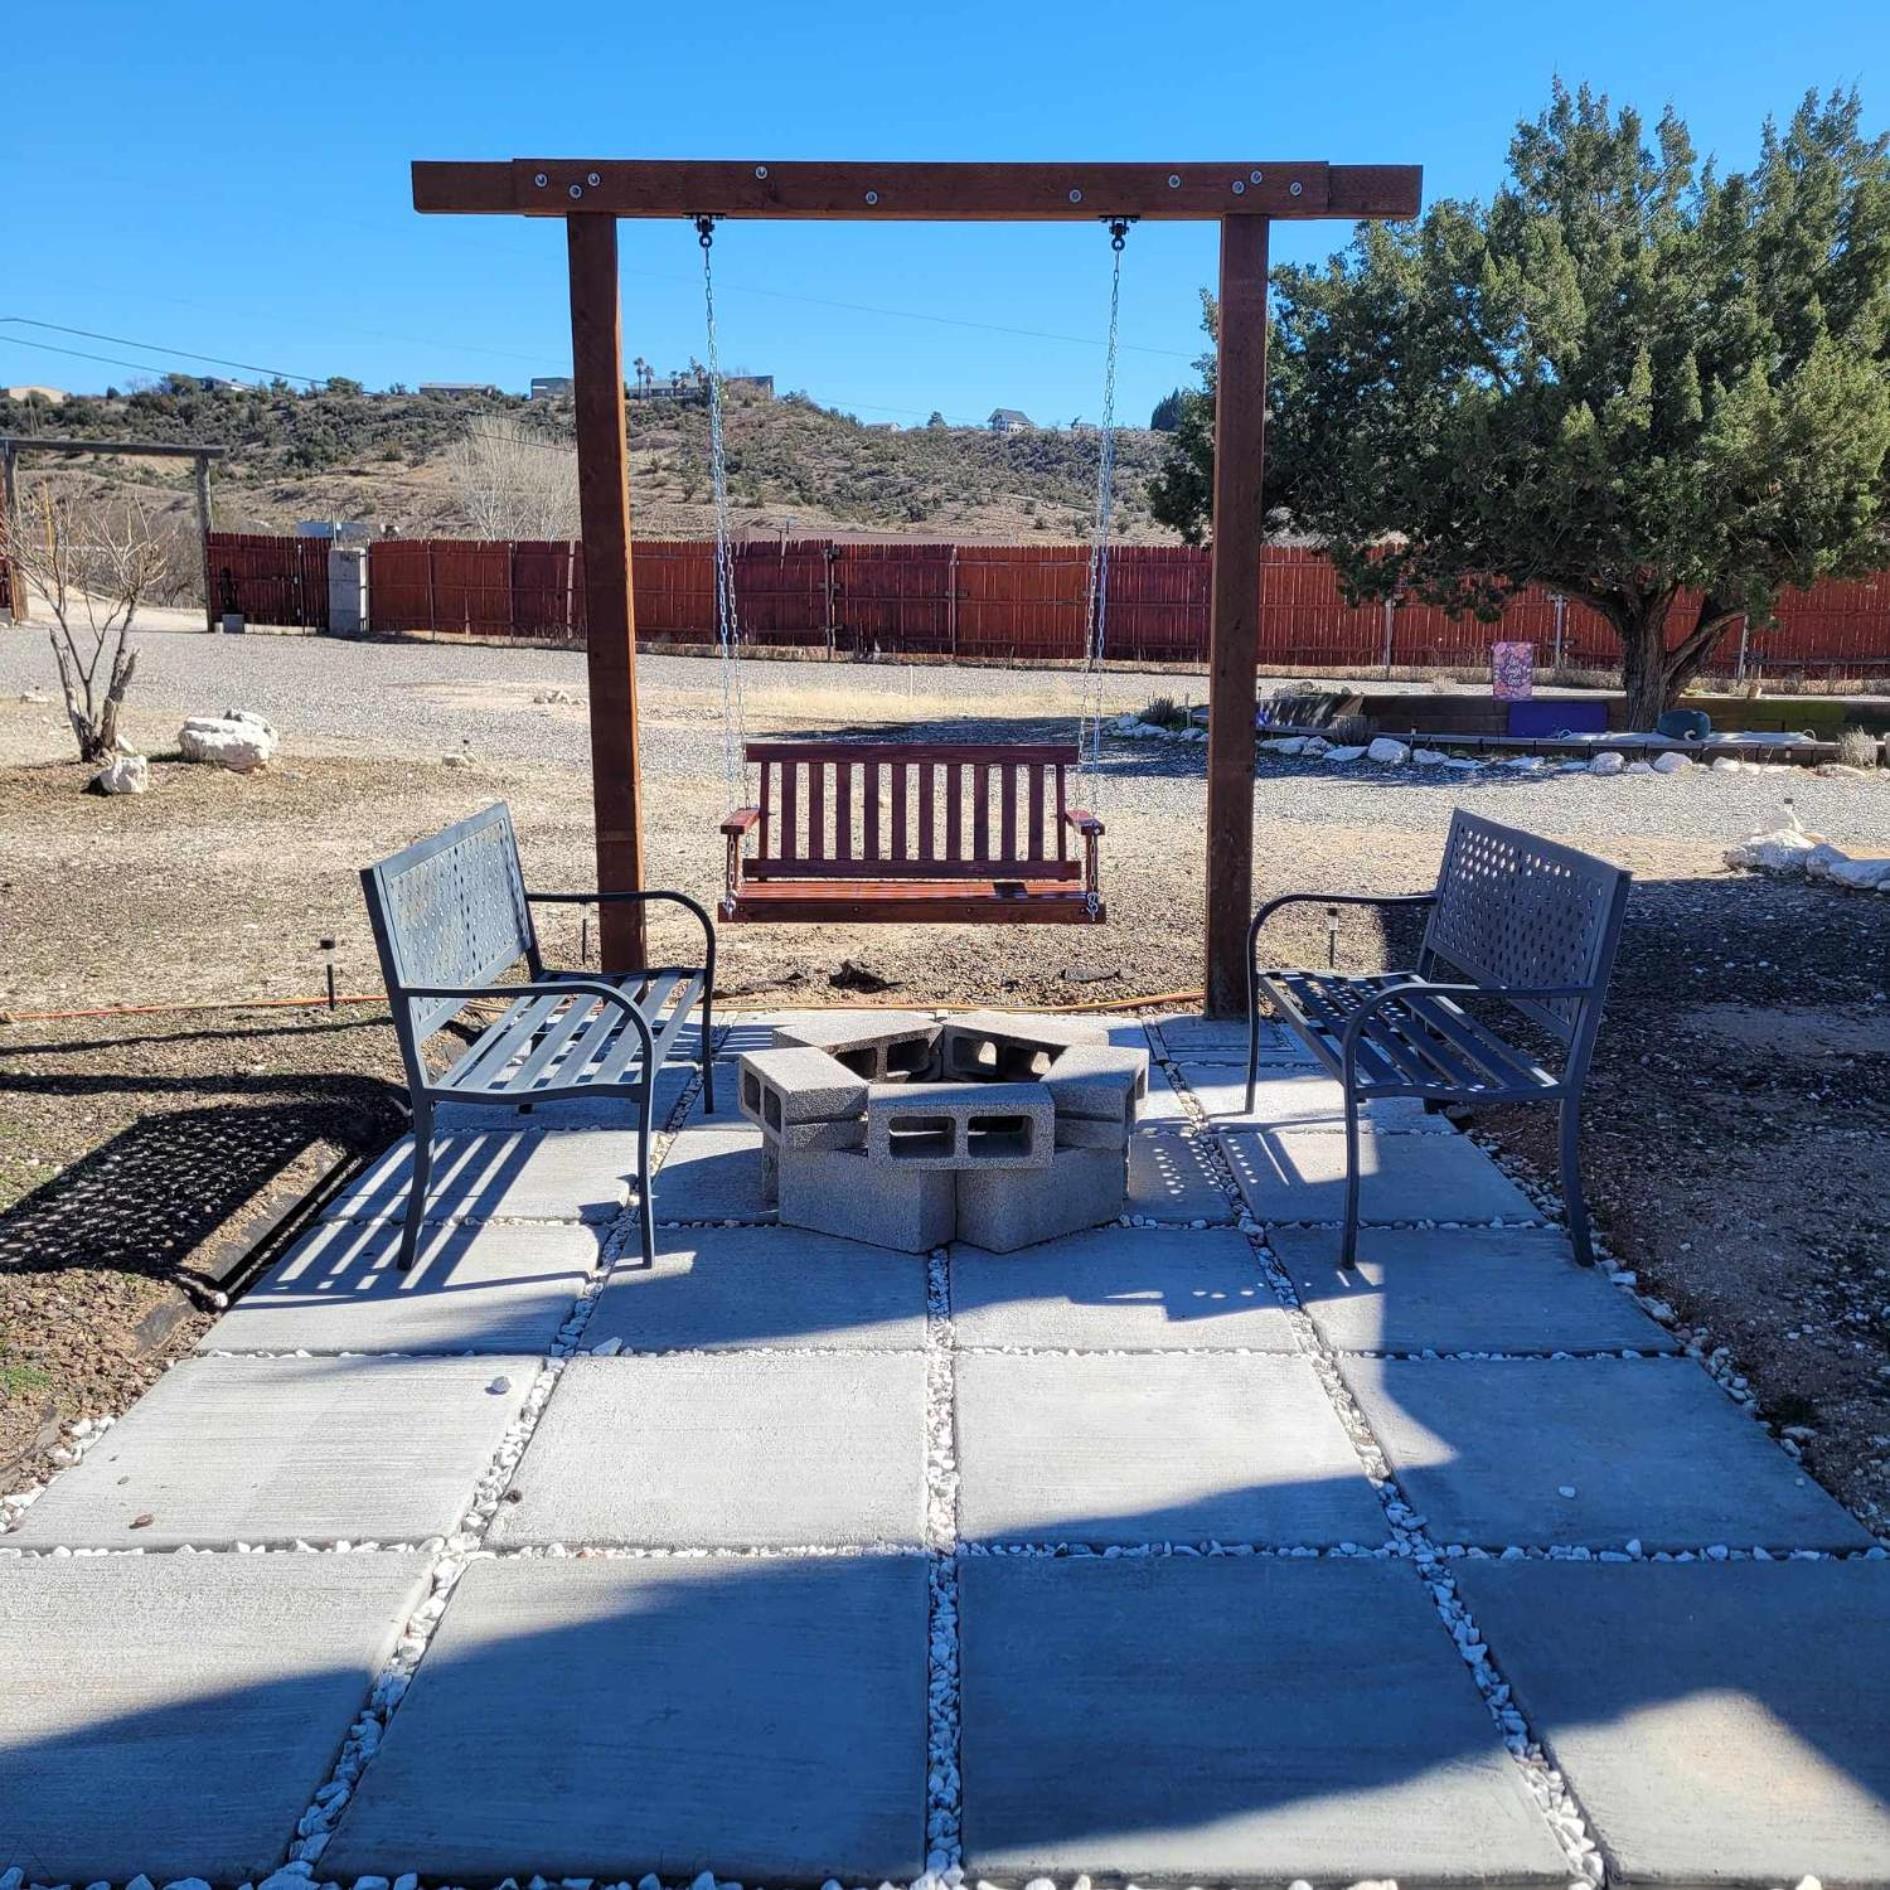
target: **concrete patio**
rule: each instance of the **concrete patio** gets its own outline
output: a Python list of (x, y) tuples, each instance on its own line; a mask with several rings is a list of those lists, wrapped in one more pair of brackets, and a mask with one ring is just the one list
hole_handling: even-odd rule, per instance
[[(760, 1143), (721, 1076), (713, 1119), (685, 1069), (665, 1073), (655, 1270), (637, 1267), (635, 1137), (592, 1112), (555, 1125), (457, 1131), (439, 1164), (419, 1265), (396, 1273), (397, 1150), (0, 1536), (0, 1864), (38, 1883), (260, 1881), (290, 1859), (317, 1881), (692, 1878), (703, 1869), (751, 1885), (965, 1878), (1433, 1884), (1890, 1884), (1890, 1558), (1617, 1282), (1576, 1266), (1527, 1193), (1440, 1119), (1390, 1104), (1369, 1121), (1360, 1272), (1337, 1270), (1337, 1090), (1273, 1042), (1255, 1113), (1241, 1115), (1243, 1033), (1182, 1017), (1112, 1027), (1156, 1056), (1125, 1222), (1000, 1257), (965, 1245), (917, 1257), (775, 1225), (759, 1185)], [(730, 1024), (721, 1055), (765, 1045), (769, 1019)]]

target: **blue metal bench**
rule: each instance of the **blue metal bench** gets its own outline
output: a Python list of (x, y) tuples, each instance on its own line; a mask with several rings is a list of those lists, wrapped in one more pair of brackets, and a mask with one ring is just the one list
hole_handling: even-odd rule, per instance
[[(1261, 998), (1342, 1085), (1348, 1172), (1341, 1266), (1355, 1263), (1359, 1204), (1359, 1120), (1361, 1104), (1380, 1098), (1419, 1098), (1427, 1104), (1553, 1102), (1558, 1107), (1561, 1182), (1575, 1254), (1588, 1265), (1594, 1256), (1578, 1161), (1579, 1105), (1616, 953), (1631, 874), (1589, 854), (1459, 811), (1454, 814), (1436, 886), (1430, 893), (1390, 896), (1294, 893), (1266, 902), (1248, 930), (1249, 1016), (1246, 1110), (1255, 1108)], [(1275, 912), (1293, 903), (1429, 909), (1416, 970), (1369, 975), (1258, 968), (1259, 931)], [(1561, 1069), (1553, 1072), (1457, 1000), (1500, 999), (1562, 1046)]]
[[(408, 1081), (414, 1120), (414, 1163), (398, 1265), (413, 1265), (430, 1177), (433, 1115), (439, 1101), (514, 1108), (576, 1097), (622, 1097), (637, 1104), (642, 1256), (647, 1267), (654, 1259), (650, 1150), (654, 1079), (696, 1004), (701, 1009), (700, 1054), (708, 1111), (714, 1111), (711, 1017), (716, 944), (710, 917), (697, 902), (677, 892), (528, 892), (508, 808), (502, 802), (361, 871), (363, 886)], [(706, 960), (701, 967), (659, 967), (618, 974), (548, 970), (543, 963), (531, 910), (534, 905), (660, 901), (677, 903), (693, 913), (703, 928)], [(430, 1069), (423, 1052), (429, 1041), (480, 999), (507, 1005), (445, 1069)], [(499, 983), (522, 960), (528, 981)]]

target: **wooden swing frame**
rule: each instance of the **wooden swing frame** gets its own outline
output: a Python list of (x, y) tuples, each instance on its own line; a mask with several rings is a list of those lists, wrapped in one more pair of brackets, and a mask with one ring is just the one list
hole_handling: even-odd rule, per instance
[[(566, 224), (581, 523), (584, 544), (597, 883), (606, 893), (643, 890), (644, 860), (638, 746), (625, 391), (616, 221), (622, 217), (890, 221), (1215, 221), (1221, 226), (1212, 533), (1205, 1000), (1211, 1015), (1240, 1015), (1245, 1003), (1245, 939), (1252, 901), (1254, 714), (1260, 599), (1269, 229), (1275, 219), (1408, 219), (1421, 207), (1421, 168), (1298, 162), (1123, 164), (852, 163), (522, 158), (495, 162), (414, 162), (413, 201), (419, 213), (561, 217)], [(630, 970), (645, 962), (642, 908), (632, 901), (602, 907), (602, 956), (606, 970)]]

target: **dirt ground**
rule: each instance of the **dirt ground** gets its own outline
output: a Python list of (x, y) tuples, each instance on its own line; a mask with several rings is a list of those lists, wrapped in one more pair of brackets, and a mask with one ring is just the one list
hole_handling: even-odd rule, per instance
[[(1890, 1251), (1881, 1227), (1890, 1122), (1890, 899), (1740, 878), (1718, 865), (1719, 842), (1685, 830), (1584, 832), (1570, 799), (1492, 803), (1487, 811), (1596, 848), (1638, 874), (1584, 1126), (1590, 1190), (1614, 1251), (1710, 1345), (1723, 1345), (1818, 1476), (1877, 1528), (1890, 1527)], [(494, 797), (510, 802), (535, 885), (590, 884), (591, 820), (578, 709), (538, 710), (542, 740), (499, 742), (471, 769), (444, 765), (439, 744), (305, 734), (268, 773), (243, 778), (163, 760), (163, 715), (144, 726), (157, 786), (138, 800), (90, 797), (39, 706), (0, 702), (0, 1013), (318, 994), (331, 955), (344, 994), (379, 990), (356, 869)], [(384, 1009), (362, 1004), (340, 1013), (236, 1010), (59, 1022), (0, 1021), (0, 1489), (42, 1471), (61, 1422), (120, 1408), (207, 1317), (191, 1258), (237, 1199), (288, 1187), (318, 1151), (371, 1148), (396, 1129), (398, 1072)], [(724, 1000), (845, 1002), (842, 966), (863, 964), (892, 1000), (1057, 1004), (1186, 990), (1198, 984), (1203, 780), (1200, 751), (1139, 743), (1105, 786), (1107, 928), (732, 928), (721, 933)], [(1428, 885), (1455, 792), (1446, 785), (1371, 790), (1273, 770), (1258, 782), (1257, 889), (1407, 890)], [(719, 884), (724, 788), (707, 663), (645, 705), (650, 878), (712, 901)], [(750, 732), (926, 715), (919, 678), (905, 706), (875, 677), (853, 702), (832, 674), (765, 678)], [(1511, 1110), (1478, 1120), (1516, 1160), (1553, 1175), (1547, 1113)], [(1063, 682), (1018, 680), (979, 727), (1033, 733)], [(1306, 907), (1278, 928), (1268, 955), (1323, 963), (1326, 918)], [(1398, 956), (1371, 920), (1348, 915), (1337, 934), (1339, 962), (1365, 966)], [(501, 683), (444, 681), (455, 714), (525, 713)], [(547, 937), (548, 956), (579, 961), (576, 917)], [(663, 920), (658, 949), (690, 952), (689, 922)]]

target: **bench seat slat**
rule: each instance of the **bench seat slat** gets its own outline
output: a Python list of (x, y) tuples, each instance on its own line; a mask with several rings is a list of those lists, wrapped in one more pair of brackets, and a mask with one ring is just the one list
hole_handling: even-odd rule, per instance
[[(514, 1000), (501, 1016), (481, 1028), (480, 1034), (453, 1067), (453, 1080), (457, 1088), (475, 1087), (497, 1074), (510, 1060), (517, 1046), (541, 1028), (563, 1000), (558, 995), (541, 995)], [(503, 987), (495, 987), (493, 996), (503, 996)]]
[[(1362, 1088), (1456, 1089), (1503, 1095), (1534, 1095), (1555, 1087), (1558, 1080), (1448, 998), (1433, 994), (1417, 994), (1407, 1001), (1384, 1008), (1367, 1025), (1358, 1047), (1357, 1066)], [(1407, 981), (1398, 975), (1357, 977), (1292, 971), (1262, 973), (1261, 986), (1325, 1062), (1336, 1071), (1342, 1066), (1342, 1037), (1351, 1014), (1366, 1000)]]

